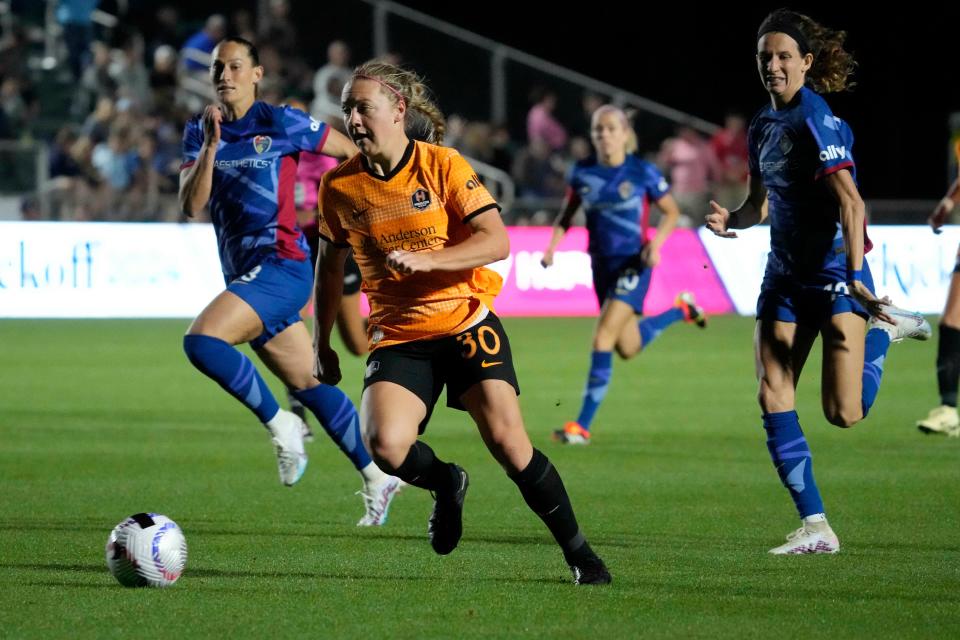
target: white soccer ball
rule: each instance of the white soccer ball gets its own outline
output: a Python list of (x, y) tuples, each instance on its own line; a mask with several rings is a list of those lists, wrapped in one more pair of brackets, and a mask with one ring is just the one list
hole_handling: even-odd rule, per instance
[(130, 587), (165, 587), (174, 584), (181, 575), (187, 561), (187, 544), (181, 529), (174, 521), (163, 515), (154, 513), (138, 513), (120, 522), (111, 532), (106, 545), (106, 563), (112, 574), (122, 585)]

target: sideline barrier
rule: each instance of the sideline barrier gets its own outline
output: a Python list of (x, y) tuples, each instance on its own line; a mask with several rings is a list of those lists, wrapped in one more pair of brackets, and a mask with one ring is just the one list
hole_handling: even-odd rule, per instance
[[(96, 318), (101, 317), (194, 317), (223, 287), (214, 234), (210, 224), (5, 222), (0, 222), (0, 317)], [(654, 271), (645, 311), (651, 314), (669, 308), (679, 290), (691, 290), (708, 312), (752, 315), (769, 245), (768, 227), (740, 231), (738, 240), (718, 239), (704, 229), (675, 231), (663, 248), (661, 264)], [(598, 312), (593, 290), (585, 229), (572, 228), (557, 249), (554, 265), (547, 270), (540, 266), (541, 255), (551, 235), (550, 227), (510, 227), (511, 256), (491, 266), (504, 276), (504, 288), (495, 305), (501, 316), (591, 316)], [(868, 231), (876, 247), (867, 257), (880, 295), (889, 295), (897, 305), (927, 313), (940, 313), (945, 299), (960, 238), (960, 229), (948, 227), (942, 235), (934, 235), (926, 226), (875, 226)]]

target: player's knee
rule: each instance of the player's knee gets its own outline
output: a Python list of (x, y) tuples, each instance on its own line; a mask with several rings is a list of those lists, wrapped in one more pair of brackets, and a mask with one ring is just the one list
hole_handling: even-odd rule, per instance
[(616, 352), (621, 359), (628, 360), (635, 356), (640, 350), (640, 344), (628, 346), (618, 343), (615, 348)]
[(824, 408), (824, 415), (828, 422), (835, 426), (842, 428), (849, 428), (853, 426), (863, 419), (863, 412), (861, 407), (858, 406), (854, 407), (835, 406)]
[(511, 445), (517, 441), (522, 439), (524, 435), (524, 428), (522, 422), (518, 421), (504, 420), (499, 422), (494, 422), (489, 425), (489, 434), (488, 439), (492, 447), (502, 451), (511, 447)]
[(520, 471), (529, 460), (531, 445), (521, 420), (517, 422), (505, 423), (490, 429), (489, 434), (486, 440), (491, 453), (494, 457), (509, 474)]
[(617, 345), (617, 335), (612, 332), (606, 331), (603, 327), (599, 327), (593, 339), (593, 343), (592, 347), (594, 351), (612, 351)]
[(413, 442), (397, 433), (391, 433), (389, 429), (374, 429), (370, 435), (370, 450), (375, 461), (380, 467), (394, 471), (405, 461)]

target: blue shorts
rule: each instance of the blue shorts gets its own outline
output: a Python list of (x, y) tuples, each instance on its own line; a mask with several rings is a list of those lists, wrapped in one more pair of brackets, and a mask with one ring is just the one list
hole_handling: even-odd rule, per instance
[(591, 259), (593, 274), (594, 291), (600, 306), (608, 299), (620, 300), (631, 306), (637, 314), (642, 314), (644, 301), (650, 286), (652, 269), (643, 263), (640, 254), (630, 256), (622, 256), (604, 257), (592, 255)]
[[(854, 298), (847, 294), (846, 268), (832, 267), (812, 275), (802, 277), (772, 273), (769, 268), (765, 274), (757, 304), (757, 318), (800, 324), (819, 329), (831, 316), (851, 312), (866, 319), (870, 315)], [(862, 269), (864, 283), (871, 292), (875, 293), (874, 283), (868, 264), (864, 261)]]
[(253, 308), (263, 323), (265, 331), (249, 343), (254, 349), (258, 348), (290, 326), (301, 320), (300, 311), (310, 298), (313, 285), (313, 271), (309, 260), (297, 260), (269, 257), (247, 273), (227, 283), (227, 290), (238, 296)]

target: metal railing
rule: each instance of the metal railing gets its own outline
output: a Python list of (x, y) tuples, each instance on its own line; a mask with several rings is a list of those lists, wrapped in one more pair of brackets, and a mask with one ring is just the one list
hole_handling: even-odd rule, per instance
[(706, 134), (711, 134), (718, 129), (718, 125), (623, 89), (477, 34), (424, 13), (388, 0), (361, 0), (373, 7), (373, 22), (374, 50), (376, 56), (383, 56), (391, 51), (389, 20), (391, 14), (454, 38), (461, 42), (487, 51), (490, 55), (489, 120), (494, 123), (506, 121), (510, 99), (506, 63), (512, 62), (528, 67), (553, 78), (579, 86), (588, 91), (609, 96), (614, 104), (623, 107), (631, 107), (668, 120), (676, 124), (690, 126)]

